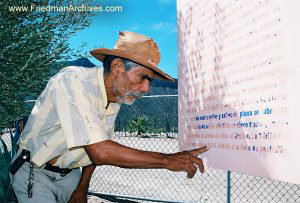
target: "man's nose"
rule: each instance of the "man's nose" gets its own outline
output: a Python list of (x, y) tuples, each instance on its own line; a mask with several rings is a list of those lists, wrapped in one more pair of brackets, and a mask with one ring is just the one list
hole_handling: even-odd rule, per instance
[(144, 79), (143, 84), (141, 88), (141, 90), (145, 93), (149, 93), (150, 89), (150, 84), (149, 80), (145, 80)]

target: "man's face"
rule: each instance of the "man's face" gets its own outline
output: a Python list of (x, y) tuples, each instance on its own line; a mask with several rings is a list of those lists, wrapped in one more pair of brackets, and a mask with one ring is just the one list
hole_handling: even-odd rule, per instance
[(130, 105), (138, 98), (142, 96), (143, 96), (144, 93), (149, 93), (150, 87), (150, 83), (153, 79), (154, 75), (153, 71), (145, 67), (141, 66), (134, 66), (136, 67), (132, 67), (130, 70), (122, 72), (118, 77), (117, 77), (113, 86), (113, 90), (117, 96), (118, 102), (119, 103), (124, 103)]

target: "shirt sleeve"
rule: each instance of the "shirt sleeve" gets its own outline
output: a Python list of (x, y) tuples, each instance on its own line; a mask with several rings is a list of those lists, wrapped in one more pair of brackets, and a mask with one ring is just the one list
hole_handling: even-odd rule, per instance
[(92, 144), (110, 139), (105, 130), (105, 124), (100, 117), (100, 112), (93, 103), (91, 99), (91, 95), (89, 95), (93, 92), (89, 90), (93, 87), (88, 85), (88, 83), (78, 75), (75, 74), (68, 77), (62, 77), (57, 79), (51, 92), (51, 98), (56, 110), (61, 127), (67, 143), (68, 148), (78, 147), (86, 145)]

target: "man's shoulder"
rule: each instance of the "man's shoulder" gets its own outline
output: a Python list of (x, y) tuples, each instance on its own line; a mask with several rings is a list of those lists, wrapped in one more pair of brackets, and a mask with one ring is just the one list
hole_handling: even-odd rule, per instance
[(80, 66), (67, 66), (60, 70), (58, 74), (65, 74), (67, 75), (72, 74), (83, 73), (89, 71), (90, 68), (88, 68)]
[(81, 79), (85, 79), (91, 75), (95, 75), (97, 71), (102, 71), (102, 68), (95, 66), (97, 67), (90, 68), (79, 66), (67, 66), (59, 71), (59, 73), (55, 76), (61, 79), (75, 79), (79, 80)]

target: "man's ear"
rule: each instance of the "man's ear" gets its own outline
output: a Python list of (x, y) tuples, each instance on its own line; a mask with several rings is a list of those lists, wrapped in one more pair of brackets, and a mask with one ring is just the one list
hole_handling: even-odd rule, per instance
[(118, 58), (114, 59), (111, 63), (111, 73), (115, 76), (117, 77), (119, 74), (125, 71), (125, 65), (123, 61), (124, 60), (119, 59), (121, 58)]

